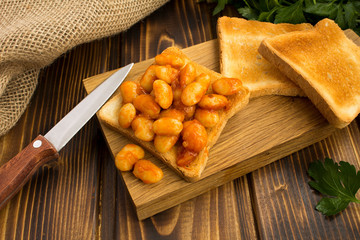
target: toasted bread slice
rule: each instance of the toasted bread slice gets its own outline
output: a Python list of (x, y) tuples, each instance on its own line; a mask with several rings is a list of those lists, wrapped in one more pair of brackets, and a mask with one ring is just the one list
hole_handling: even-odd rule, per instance
[(300, 86), (305, 93), (326, 119), (335, 127), (342, 128), (349, 124), (358, 114), (360, 110), (360, 49), (349, 39), (345, 35), (335, 22), (329, 19), (324, 19), (317, 23), (314, 29), (301, 32), (290, 33), (275, 37), (266, 39), (262, 42), (259, 51), (265, 58), (276, 66), (299, 86)]
[(218, 19), (217, 27), (220, 50), (220, 73), (227, 77), (233, 77), (241, 79), (243, 83), (250, 91), (251, 97), (267, 95), (305, 96), (302, 90), (298, 87), (283, 74), (279, 70), (274, 67), (257, 52), (261, 42), (264, 38), (276, 36), (284, 33), (312, 28), (311, 24), (277, 24), (248, 20), (237, 18), (222, 17)]
[[(199, 153), (194, 161), (187, 167), (179, 167), (176, 162), (179, 151), (180, 143), (178, 143), (169, 151), (165, 153), (160, 153), (156, 151), (153, 142), (146, 142), (136, 138), (132, 129), (131, 128), (127, 129), (122, 128), (118, 123), (118, 113), (122, 105), (122, 99), (121, 94), (116, 95), (103, 106), (99, 112), (99, 116), (102, 121), (112, 128), (137, 142), (151, 153), (156, 156), (182, 176), (186, 180), (192, 182), (199, 179), (206, 165), (210, 148), (214, 145), (221, 133), (228, 119), (245, 106), (246, 106), (249, 100), (249, 91), (247, 88), (243, 87), (239, 92), (228, 97), (231, 105), (227, 108), (219, 111), (220, 120), (216, 126), (211, 128), (207, 128), (208, 139), (207, 144), (203, 150)], [(211, 79), (211, 83), (218, 79), (223, 77), (223, 76), (196, 63), (192, 62), (197, 70), (197, 74), (204, 73), (209, 75)], [(166, 49), (163, 53), (175, 55), (185, 59), (186, 63), (191, 62), (177, 47), (171, 47)], [(140, 82), (141, 76), (140, 76), (133, 81)], [(208, 90), (211, 91), (211, 86)]]

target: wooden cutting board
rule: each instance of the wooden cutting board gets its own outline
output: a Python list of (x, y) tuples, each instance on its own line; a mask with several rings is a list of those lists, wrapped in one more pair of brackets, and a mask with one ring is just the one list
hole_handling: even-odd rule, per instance
[[(251, 99), (246, 108), (242, 110), (229, 120), (218, 141), (210, 151), (208, 163), (199, 181), (192, 183), (187, 182), (149, 153), (146, 153), (146, 158), (152, 161), (164, 171), (164, 177), (159, 183), (150, 185), (144, 184), (129, 172), (124, 173), (120, 172), (133, 202), (139, 219), (141, 220), (174, 206), (243, 175), (266, 165), (323, 139), (331, 134), (335, 129), (329, 125), (307, 98), (286, 97), (278, 96), (267, 96)], [(219, 60), (217, 40), (213, 40), (184, 49), (183, 52), (191, 59), (219, 73)], [(125, 145), (131, 141), (101, 123), (102, 130), (113, 156)], [(85, 79), (84, 83), (87, 93), (91, 92), (94, 88), (112, 74), (115, 70)], [(147, 67), (152, 63), (153, 58), (136, 64), (126, 79), (135, 79), (139, 74), (143, 74)], [(349, 38), (355, 41), (359, 38), (354, 32), (347, 30), (345, 32)]]

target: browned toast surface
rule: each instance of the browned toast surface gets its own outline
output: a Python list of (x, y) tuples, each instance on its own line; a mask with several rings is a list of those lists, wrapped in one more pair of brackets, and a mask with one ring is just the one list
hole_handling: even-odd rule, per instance
[(221, 74), (227, 77), (235, 77), (241, 79), (243, 83), (250, 91), (252, 97), (276, 94), (274, 95), (302, 96), (304, 95), (301, 89), (299, 88), (282, 73), (271, 64), (258, 53), (258, 48), (263, 39), (294, 31), (298, 31), (311, 28), (311, 24), (275, 24), (250, 20), (250, 21), (240, 18), (219, 17), (217, 28), (220, 50), (220, 70)]
[(351, 40), (347, 38), (343, 32), (333, 20), (325, 19), (315, 25), (315, 29), (299, 32), (289, 33), (264, 40), (259, 48), (259, 52), (302, 88), (305, 93), (311, 100), (327, 120), (335, 126), (340, 128), (349, 124), (358, 114), (360, 110), (360, 49)]

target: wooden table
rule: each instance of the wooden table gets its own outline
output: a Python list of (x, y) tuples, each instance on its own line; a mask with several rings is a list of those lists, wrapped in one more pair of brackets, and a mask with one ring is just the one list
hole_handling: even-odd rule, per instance
[[(352, 204), (342, 213), (332, 217), (325, 217), (314, 209), (321, 196), (312, 190), (307, 184), (310, 179), (307, 173), (309, 163), (328, 156), (338, 161), (344, 160), (353, 164), (360, 170), (360, 145), (359, 117), (349, 127), (337, 131), (328, 138), (322, 141), (262, 168), (143, 221), (137, 219), (130, 199), (108, 149), (100, 128), (99, 121), (95, 117), (62, 149), (58, 162), (42, 167), (29, 182), (0, 212), (0, 239), (89, 239), (93, 238), (110, 239), (303, 239), (360, 239), (360, 206)], [(40, 133), (44, 134), (75, 106), (86, 94), (82, 83), (82, 79), (123, 66), (131, 62), (136, 62), (151, 58), (169, 46), (175, 45), (184, 48), (216, 38), (216, 21), (218, 16), (212, 17), (213, 4), (199, 3), (190, 0), (170, 2), (124, 33), (79, 46), (62, 56), (49, 66), (41, 71), (38, 87), (27, 110), (13, 129), (0, 139), (0, 165), (14, 156)], [(223, 14), (230, 16), (237, 16), (235, 9), (227, 8)]]

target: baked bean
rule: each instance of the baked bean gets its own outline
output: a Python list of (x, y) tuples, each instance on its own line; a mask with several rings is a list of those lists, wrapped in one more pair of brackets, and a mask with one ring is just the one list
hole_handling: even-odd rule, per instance
[(194, 116), (196, 108), (194, 104), (193, 106), (184, 106), (183, 110), (185, 113), (185, 120), (189, 120), (190, 119)]
[(197, 156), (197, 153), (193, 152), (190, 151), (184, 148), (180, 151), (180, 152), (177, 158), (176, 162), (178, 166), (183, 167), (187, 167), (190, 163), (194, 161)]
[(115, 164), (118, 169), (122, 171), (128, 171), (132, 169), (135, 162), (144, 157), (145, 153), (143, 149), (139, 146), (134, 144), (127, 144), (122, 148), (116, 156), (115, 159)]
[(192, 63), (188, 63), (184, 68), (180, 70), (180, 85), (183, 89), (184, 88), (189, 84), (195, 80), (196, 76), (196, 70), (193, 64)]
[(179, 70), (176, 69), (171, 67), (170, 65), (165, 65), (167, 66), (157, 66), (155, 69), (155, 73), (157, 78), (162, 80), (168, 83), (169, 84), (171, 84), (174, 80), (178, 78), (179, 74)]
[(200, 83), (203, 84), (206, 89), (208, 89), (208, 88), (210, 84), (210, 80), (211, 82), (210, 76), (204, 73), (202, 73), (196, 77), (195, 80), (195, 81)]
[(135, 163), (139, 160), (133, 153), (129, 152), (120, 152), (116, 155), (115, 160), (115, 164), (118, 170), (119, 169), (121, 171), (128, 171), (132, 170)]
[(182, 58), (175, 55), (167, 54), (163, 53), (156, 56), (155, 59), (156, 64), (161, 65), (170, 65), (173, 67), (178, 69), (182, 67), (185, 63), (185, 62)]
[(184, 123), (182, 133), (181, 133), (183, 141), (182, 145), (188, 150), (197, 153), (199, 152), (206, 146), (207, 142), (207, 133), (205, 128), (200, 122), (196, 120), (191, 120), (193, 121), (188, 121)]
[(142, 94), (141, 86), (137, 83), (130, 81), (126, 81), (120, 85), (120, 91), (123, 99), (123, 103), (132, 103), (134, 98), (141, 94)]
[(138, 116), (132, 121), (131, 126), (132, 128), (136, 137), (144, 141), (152, 141), (154, 138), (153, 124), (153, 120), (147, 118), (143, 116)]
[(172, 88), (173, 92), (173, 99), (174, 101), (181, 100), (182, 89), (178, 87), (174, 88)]
[(221, 78), (217, 80), (212, 84), (213, 91), (216, 93), (227, 96), (230, 95), (237, 93), (242, 87), (242, 83), (239, 79), (233, 78)]
[(137, 110), (153, 119), (154, 119), (158, 118), (161, 108), (160, 107), (156, 102), (153, 96), (147, 94), (143, 94), (138, 96), (133, 100), (133, 104), (134, 106)]
[(165, 110), (164, 110), (160, 112), (160, 116), (159, 117), (161, 118), (168, 117), (176, 119), (180, 121), (181, 122), (183, 122), (185, 117), (185, 113), (182, 111), (175, 109), (167, 109)]
[(196, 106), (195, 105), (189, 106), (184, 105), (181, 100), (177, 100), (179, 101), (174, 101), (173, 104), (174, 108), (183, 112), (184, 112), (185, 116), (185, 118), (183, 119), (187, 120), (191, 119), (194, 115), (196, 108)]
[(206, 94), (208, 95), (204, 95), (198, 104), (198, 106), (204, 109), (213, 110), (218, 110), (223, 108), (227, 106), (228, 104), (228, 100), (225, 96), (216, 94)]
[(143, 148), (135, 144), (128, 144), (124, 146), (120, 151), (121, 152), (130, 152), (139, 159), (140, 159), (144, 158), (145, 154), (144, 150), (143, 149)]
[(136, 110), (133, 104), (131, 103), (126, 103), (121, 107), (119, 112), (118, 115), (118, 121), (119, 125), (123, 128), (129, 128), (136, 115)]
[(138, 160), (135, 164), (133, 172), (134, 175), (145, 183), (147, 184), (150, 183), (155, 183), (159, 181), (163, 178), (163, 173), (161, 169), (154, 164), (148, 160), (142, 159), (143, 160)]
[(179, 135), (183, 128), (183, 123), (178, 120), (173, 118), (165, 117), (164, 118), (160, 118), (153, 123), (153, 130), (155, 134), (160, 135)]
[(201, 74), (196, 78), (194, 82), (192, 82), (183, 89), (181, 96), (181, 100), (184, 105), (189, 106), (197, 104), (201, 99), (204, 95), (208, 89), (210, 81), (210, 77), (209, 76), (205, 74)]
[(176, 136), (166, 136), (156, 135), (154, 139), (154, 144), (155, 148), (158, 152), (163, 153), (168, 152), (176, 143), (179, 137), (178, 135)]
[(153, 82), (157, 79), (155, 70), (156, 70), (157, 65), (152, 65), (148, 67), (141, 79), (140, 82), (141, 87), (143, 87), (149, 94), (151, 91), (153, 86)]
[(219, 121), (219, 115), (217, 111), (216, 110), (212, 110), (202, 109), (198, 108), (200, 109), (196, 109), (195, 115), (195, 119), (199, 121), (204, 127), (210, 128), (215, 126)]
[(153, 84), (153, 90), (155, 97), (155, 101), (164, 109), (166, 109), (170, 107), (172, 103), (173, 99), (173, 94), (172, 89), (165, 81), (159, 80), (155, 80)]

